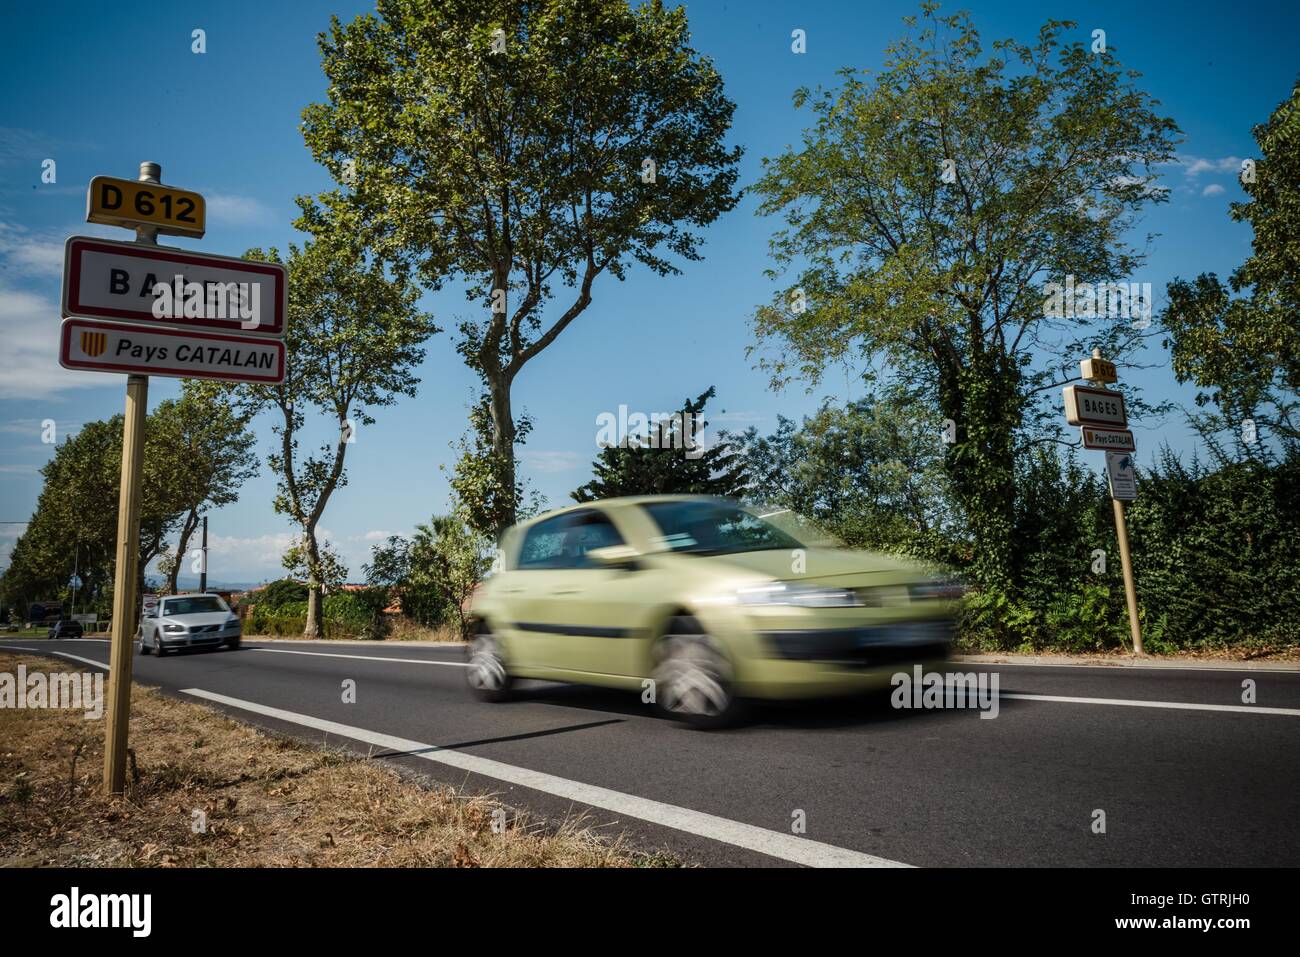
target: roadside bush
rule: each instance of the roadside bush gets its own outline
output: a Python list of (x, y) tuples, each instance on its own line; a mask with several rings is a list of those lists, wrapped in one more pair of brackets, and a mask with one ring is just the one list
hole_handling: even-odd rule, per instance
[[(381, 588), (369, 588), (357, 591), (338, 591), (323, 596), (321, 611), (323, 633), (326, 638), (357, 637), (367, 639), (382, 639), (388, 636), (390, 628), (389, 618), (382, 612), (389, 602), (386, 590)], [(304, 599), (273, 606), (264, 601), (256, 603), (248, 622), (248, 634), (300, 637), (305, 627), (307, 603)]]
[(1164, 646), (1219, 648), (1228, 644), (1268, 650), (1300, 644), (1300, 450), (1293, 448), (1278, 465), (1254, 461), (1225, 463), (1214, 469), (1195, 459), (1186, 466), (1168, 449), (1162, 451), (1154, 471), (1142, 476), (1141, 493), (1128, 509), (1138, 591), (1149, 639)]
[(254, 600), (259, 608), (278, 611), (296, 603), (303, 603), (304, 607), (308, 597), (308, 590), (305, 584), (289, 579), (282, 579), (270, 583), (262, 589), (257, 592)]

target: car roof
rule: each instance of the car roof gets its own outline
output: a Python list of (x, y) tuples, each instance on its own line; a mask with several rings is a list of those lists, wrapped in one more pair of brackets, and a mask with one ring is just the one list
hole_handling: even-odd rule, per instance
[(545, 512), (519, 523), (516, 527), (522, 529), (554, 517), (581, 510), (595, 508), (618, 508), (676, 501), (708, 501), (727, 502), (731, 500), (722, 497), (700, 494), (662, 494), (654, 495), (622, 496), (581, 503), (577, 503)]

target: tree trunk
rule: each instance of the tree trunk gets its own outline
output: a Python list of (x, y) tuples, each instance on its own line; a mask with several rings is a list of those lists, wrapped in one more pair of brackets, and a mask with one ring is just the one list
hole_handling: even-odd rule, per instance
[(178, 542), (176, 558), (167, 583), (168, 594), (175, 594), (178, 586), (179, 570), (186, 554), (189, 541), (198, 526), (199, 521), (197, 511), (191, 510), (184, 521)]
[(308, 598), (306, 619), (303, 635), (307, 638), (321, 638), (320, 610), (321, 600), (320, 567), (320, 556), (314, 529), (305, 530), (308, 577)]
[(494, 512), (497, 517), (497, 526), (494, 531), (497, 538), (517, 520), (515, 495), (516, 475), (516, 463), (514, 449), (516, 430), (512, 412), (510, 389), (511, 381), (504, 373), (490, 371), (487, 376), (489, 389), (489, 399), (492, 422), (492, 449), (494, 461), (494, 475), (498, 485), (498, 502)]

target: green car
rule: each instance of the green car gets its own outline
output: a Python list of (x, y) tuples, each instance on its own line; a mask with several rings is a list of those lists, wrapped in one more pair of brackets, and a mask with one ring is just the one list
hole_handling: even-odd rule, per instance
[(701, 496), (649, 496), (613, 499), (553, 511), (511, 528), (503, 537), (497, 567), (475, 594), (470, 608), (475, 630), (466, 671), (469, 687), (486, 701), (506, 699), (516, 678), (532, 678), (638, 690), (663, 713), (703, 728), (733, 723), (747, 699), (784, 699), (839, 695), (888, 687), (891, 675), (916, 663), (942, 659), (947, 652), (958, 586), (922, 565), (873, 553), (804, 544), (759, 513), (730, 500)]

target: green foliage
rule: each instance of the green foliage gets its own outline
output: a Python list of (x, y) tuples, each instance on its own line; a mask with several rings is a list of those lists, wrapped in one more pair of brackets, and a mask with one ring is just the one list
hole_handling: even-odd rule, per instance
[(1274, 467), (1256, 462), (1224, 463), (1214, 471), (1197, 461), (1185, 466), (1167, 449), (1162, 453), (1158, 469), (1143, 477), (1140, 497), (1127, 508), (1139, 593), (1151, 639), (1185, 647), (1220, 647), (1231, 644), (1267, 648), (1300, 644), (1300, 454), (1293, 446), (1285, 459)]
[[(529, 504), (527, 483), (515, 474), (512, 456), (494, 448), (491, 405), (485, 393), (470, 411), (468, 434), (462, 437), (457, 447), (459, 454), (449, 481), (458, 509), (469, 526), (480, 534), (494, 536), (529, 512), (537, 510), (535, 500)], [(513, 421), (514, 444), (523, 445), (532, 427), (532, 421), (525, 415)]]
[(301, 603), (305, 606), (308, 590), (306, 585), (293, 579), (286, 578), (271, 582), (255, 594), (255, 604), (260, 608), (264, 608), (269, 611), (278, 611), (291, 604)]
[(364, 567), (372, 591), (400, 599), (403, 614), (424, 625), (450, 624), (468, 636), (468, 626), (464, 607), (475, 587), (487, 573), (491, 559), (491, 540), (473, 529), (459, 513), (448, 516), (435, 516), (426, 524), (417, 525), (415, 534), (410, 540), (392, 535), (386, 543), (373, 549), (371, 563)]
[(868, 397), (841, 407), (827, 402), (801, 425), (781, 416), (775, 433), (761, 437), (753, 426), (740, 435), (725, 437), (736, 447), (749, 480), (748, 499), (794, 510), (853, 547), (892, 551), (946, 563), (969, 560), (970, 548), (954, 502), (951, 484), (944, 471), (940, 420), (920, 402), (896, 393), (879, 398)]
[[(1298, 81), (1290, 96), (1254, 134), (1262, 155), (1255, 163), (1253, 181), (1248, 177), (1241, 183), (1251, 200), (1231, 205), (1231, 217), (1238, 222), (1250, 222), (1254, 232), (1252, 255), (1233, 273), (1227, 286), (1213, 274), (1202, 274), (1191, 282), (1178, 278), (1167, 286), (1168, 305), (1162, 315), (1175, 372), (1180, 382), (1193, 382), (1204, 391), (1197, 396), (1198, 405), (1215, 404), (1221, 412), (1200, 420), (1205, 431), (1238, 430), (1236, 442), (1242, 453), (1258, 457), (1268, 434), (1290, 441), (1300, 441), (1300, 408), (1296, 396), (1300, 386), (1300, 254), (1300, 205), (1296, 201), (1300, 172), (1300, 85)], [(1238, 427), (1247, 417), (1253, 420), (1260, 443), (1243, 442)]]
[[(332, 591), (323, 597), (321, 608), (322, 635), (327, 638), (354, 637), (379, 640), (388, 636), (389, 622), (383, 611), (388, 603), (388, 594), (383, 588), (367, 588), (362, 590)], [(297, 590), (281, 586), (271, 600), (260, 594), (249, 620), (248, 633), (276, 636), (301, 636), (306, 621), (308, 608), (306, 587), (290, 581), (272, 583), (276, 586), (297, 585)], [(294, 599), (294, 594), (300, 592), (301, 597)]]
[[(346, 484), (345, 458), (357, 426), (374, 424), (373, 410), (395, 404), (399, 396), (414, 396), (419, 380), (414, 371), (426, 355), (421, 344), (438, 331), (431, 317), (415, 307), (420, 291), (401, 275), (391, 275), (384, 262), (368, 257), (355, 232), (331, 216), (319, 213), (312, 218), (313, 239), (301, 248), (291, 245), (286, 264), (289, 274), (289, 304), (286, 377), (275, 385), (241, 385), (235, 390), (247, 416), (269, 408), (276, 412), (275, 447), (267, 459), (278, 480), (274, 508), (302, 529), (303, 540), (285, 556), (286, 568), (299, 569), (317, 595), (321, 587), (342, 580), (344, 575), (336, 556), (317, 541), (317, 527), (333, 492)], [(300, 451), (298, 438), (309, 412), (326, 416), (338, 426), (338, 437), (306, 457)], [(253, 249), (244, 254), (248, 259), (281, 262), (278, 251)], [(309, 602), (305, 634), (316, 633), (315, 606)]]
[[(1290, 446), (1286, 458), (1275, 465), (1256, 461), (1184, 465), (1166, 448), (1152, 470), (1141, 473), (1138, 499), (1128, 505), (1127, 514), (1144, 636), (1149, 649), (1166, 651), (1236, 647), (1275, 649), (1300, 645), (1300, 450)], [(759, 498), (804, 514), (852, 546), (903, 553), (946, 564), (970, 579), (976, 558), (962, 510), (947, 484), (931, 426), (893, 401), (863, 400), (841, 409), (828, 405), (798, 427), (783, 419), (775, 434), (761, 438), (751, 429), (738, 441)], [(958, 631), (965, 646), (982, 650), (1093, 652), (1129, 648), (1130, 637), (1113, 512), (1106, 481), (1081, 462), (1076, 452), (1046, 441), (1026, 448), (1017, 456), (1011, 538), (1018, 552), (1015, 577), (1004, 585), (977, 582), (963, 609)]]
[[(1165, 198), (1152, 187), (1155, 166), (1172, 158), (1177, 130), (1109, 51), (1098, 55), (1066, 37), (1076, 24), (1049, 21), (1030, 45), (1007, 39), (986, 52), (968, 15), (938, 16), (936, 4), (924, 3), (907, 36), (889, 47), (884, 69), (869, 76), (845, 69), (838, 90), (797, 91), (794, 105), (812, 109), (813, 123), (800, 145), (764, 162), (760, 212), (785, 219), (771, 243), (778, 275), (798, 269), (793, 281), (754, 315), (759, 346), (776, 348), (762, 360), (777, 385), (800, 373), (815, 382), (827, 366), (864, 354), (887, 380), (900, 383), (956, 425), (956, 441), (946, 451), (946, 467), (976, 545), (969, 567), (973, 576), (990, 587), (1011, 589), (1018, 575), (1014, 528), (1016, 462), (1025, 430), (1050, 433), (1045, 404), (1059, 383), (1075, 377), (1074, 359), (1099, 345), (1108, 357), (1121, 357), (1137, 338), (1126, 317), (1054, 319), (1044, 308), (1042, 285), (1073, 275), (1078, 282), (1119, 281), (1143, 261), (1142, 251), (1121, 240), (1145, 204)], [(1126, 391), (1131, 412), (1142, 409), (1132, 388)]]
[[(78, 608), (108, 610), (115, 556), (121, 466), (123, 416), (117, 415), (107, 420), (89, 422), (55, 448), (54, 456), (41, 468), (44, 482), (33, 518), (15, 545), (8, 568), (0, 580), (0, 602), (17, 605), (71, 595), (68, 585), (75, 565), (84, 584), (78, 591)], [(180, 525), (192, 532), (201, 511), (233, 502), (242, 483), (255, 469), (257, 460), (249, 458), (253, 439), (245, 427), (247, 421), (216, 395), (201, 399), (188, 381), (180, 399), (161, 401), (145, 419), (139, 561), (141, 583), (146, 565), (167, 552), (167, 537)], [(188, 538), (183, 534), (179, 557)]]
[[(488, 470), (464, 477), (493, 499), (494, 534), (515, 521), (515, 420), (510, 389), (522, 368), (555, 340), (592, 301), (594, 282), (605, 273), (621, 280), (636, 262), (664, 276), (679, 271), (672, 259), (699, 260), (699, 229), (735, 206), (739, 149), (723, 145), (734, 109), (711, 62), (691, 48), (685, 11), (653, 2), (632, 7), (626, 0), (483, 0), (379, 0), (377, 14), (333, 24), (319, 39), (329, 98), (304, 110), (303, 133), (310, 150), (343, 188), (321, 198), (324, 205), (354, 226), (377, 255), (416, 271), (432, 287), (459, 280), (481, 313), (460, 323), (457, 350), (483, 383), (490, 409)], [(657, 164), (653, 180), (642, 181), (643, 160)], [(304, 205), (304, 224), (312, 225), (321, 213)]]
[(156, 443), (167, 450), (154, 479), (171, 489), (183, 513), (176, 550), (158, 565), (167, 576), (166, 593), (174, 593), (177, 587), (177, 577), (189, 550), (189, 542), (200, 524), (201, 513), (237, 502), (240, 486), (258, 472), (259, 462), (254, 453), (255, 437), (248, 427), (249, 416), (246, 411), (238, 411), (227, 398), (225, 389), (211, 381), (184, 380), (181, 397), (160, 402), (150, 417)]
[[(715, 388), (711, 387), (694, 400), (686, 399), (681, 409), (665, 422), (649, 424), (645, 433), (625, 437), (611, 434), (593, 466), (595, 478), (570, 494), (576, 502), (587, 502), (620, 496), (654, 494), (706, 494), (732, 497), (740, 495), (745, 489), (743, 466), (736, 453), (724, 442), (706, 448), (703, 440), (708, 421), (703, 416), (704, 405), (715, 395)], [(618, 445), (626, 437), (625, 446)]]

